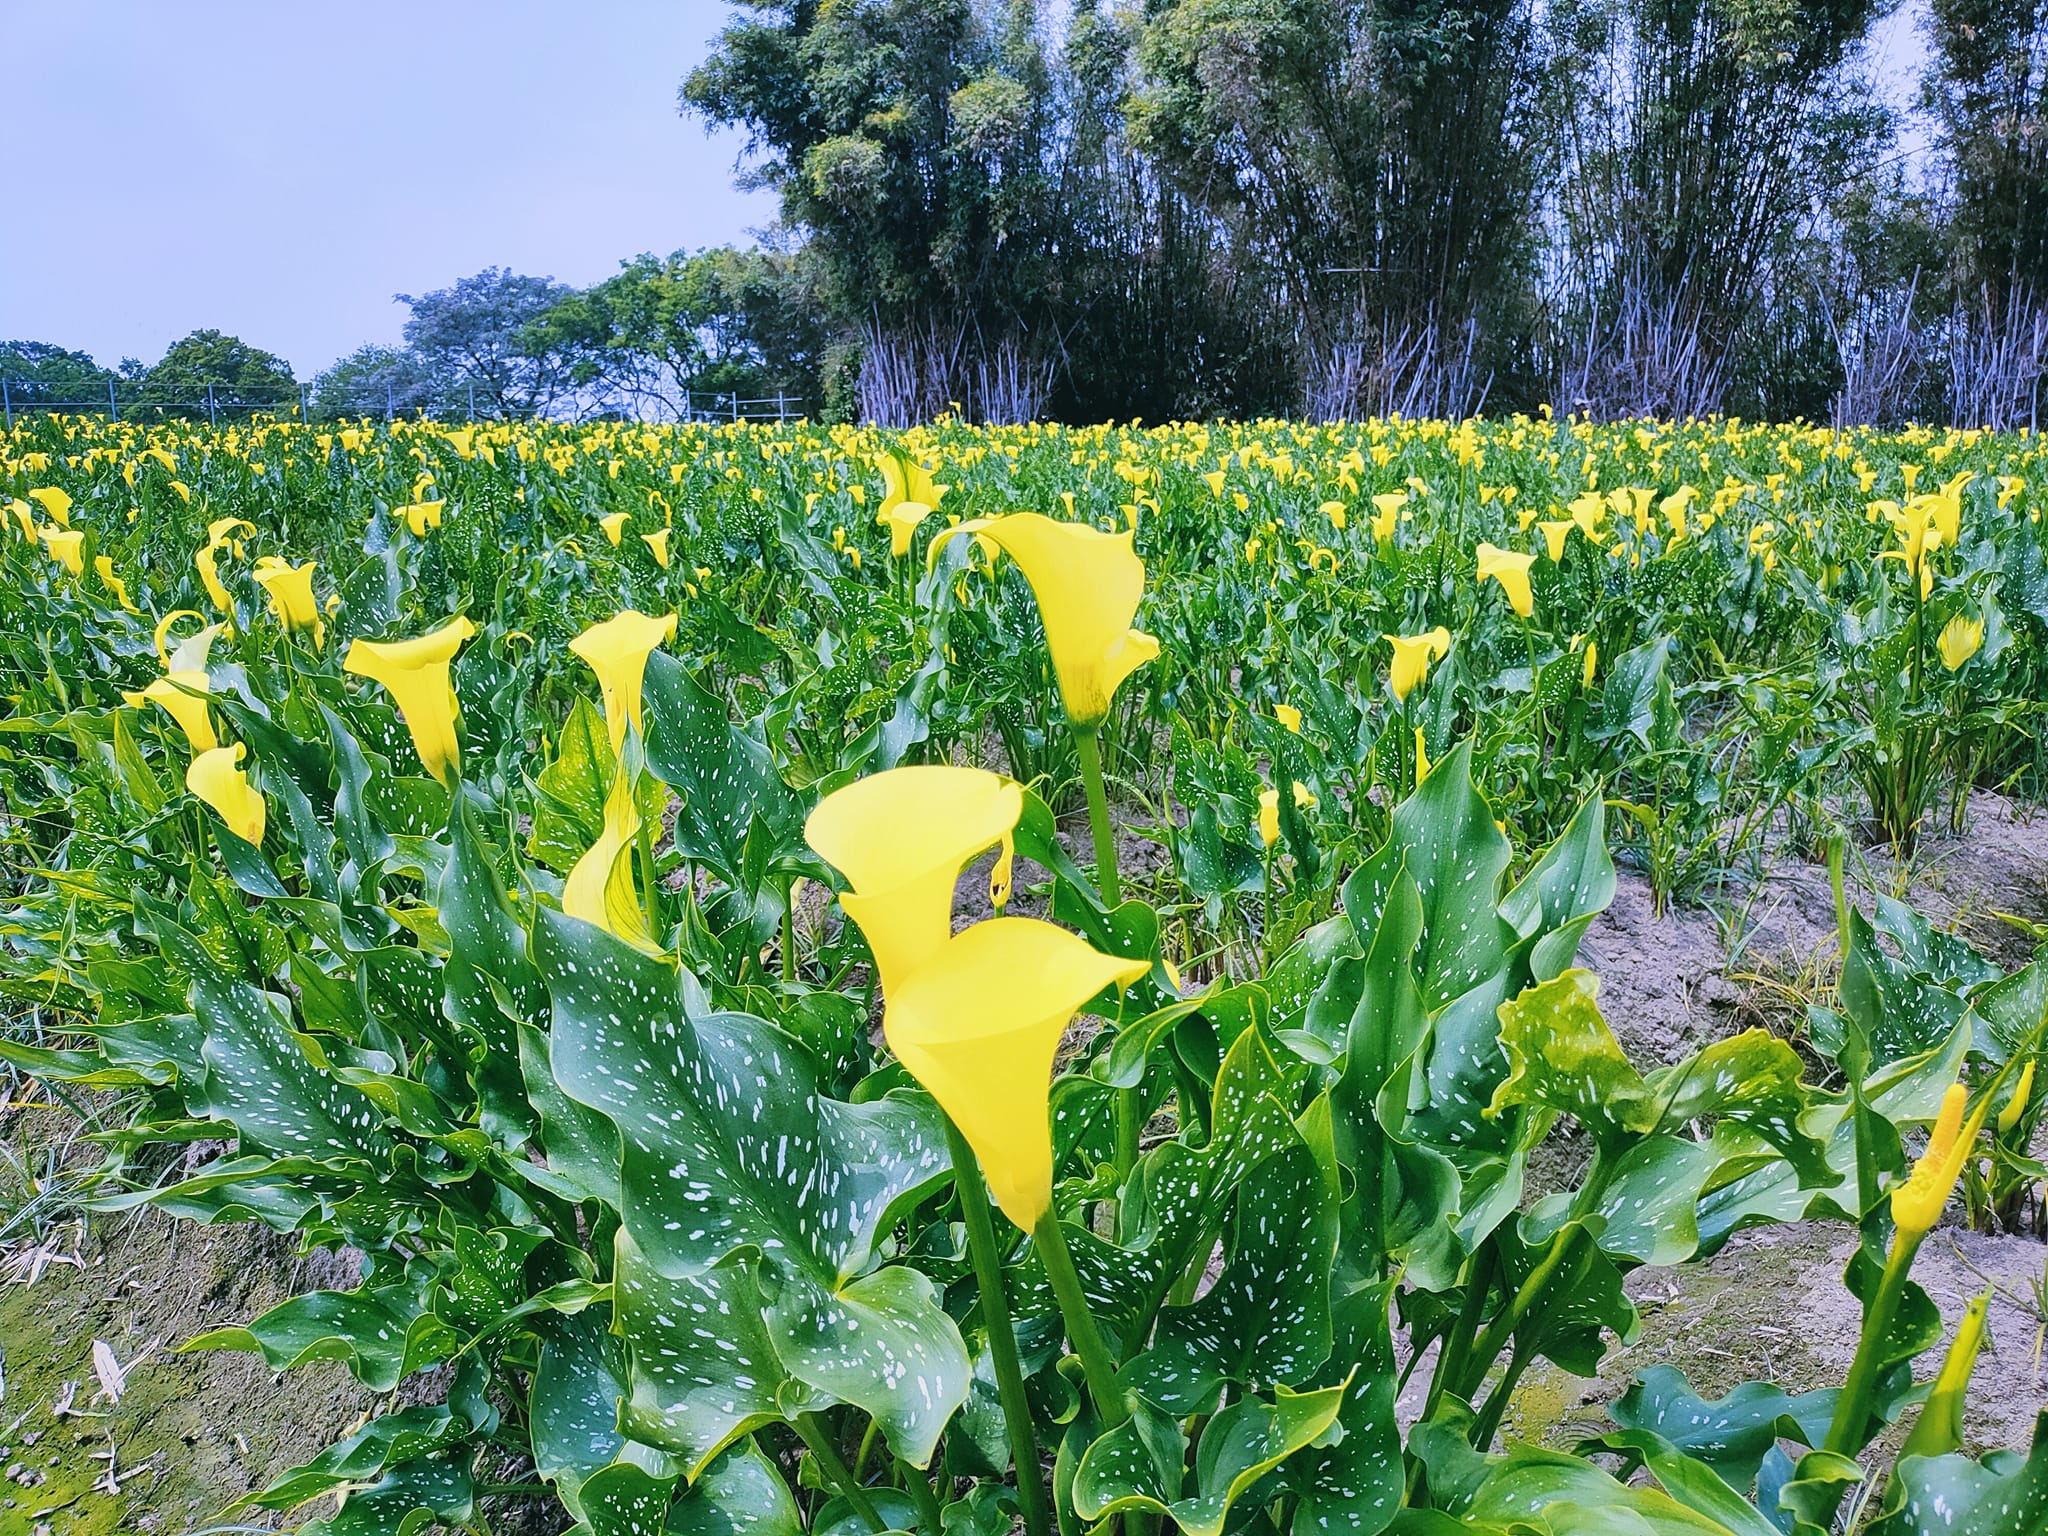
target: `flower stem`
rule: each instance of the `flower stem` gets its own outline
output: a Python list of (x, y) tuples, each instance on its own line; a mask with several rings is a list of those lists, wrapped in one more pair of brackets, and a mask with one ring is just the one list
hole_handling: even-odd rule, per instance
[(917, 1507), (920, 1527), (929, 1536), (943, 1536), (943, 1522), (939, 1498), (930, 1477), (924, 1469), (898, 1459), (897, 1464), (902, 1480)]
[(865, 1490), (847, 1467), (815, 1412), (804, 1412), (796, 1416), (793, 1426), (818, 1463), (825, 1476), (847, 1499), (854, 1509), (878, 1536), (889, 1528)]
[(1048, 1508), (1035, 1435), (986, 1190), (971, 1149), (949, 1116), (946, 1120), (948, 1143), (977, 1283), (982, 1324), (986, 1332), (1017, 1475), (1019, 1501), (1028, 1536), (1049, 1536)]
[(1099, 725), (1075, 725), (1073, 729), (1087, 800), (1096, 856), (1098, 886), (1104, 905), (1114, 908), (1121, 900), (1114, 836), (1110, 821), (1099, 744)]
[(1116, 1381), (1116, 1368), (1091, 1313), (1056, 1212), (1049, 1208), (1033, 1229), (1033, 1238), (1053, 1288), (1097, 1411), (1108, 1428), (1119, 1427), (1129, 1416)]
[(1823, 1449), (1851, 1458), (1860, 1447), (1869, 1415), (1869, 1400), (1878, 1368), (1878, 1353), (1904, 1290), (1914, 1258), (1924, 1234), (1898, 1231), (1877, 1289), (1865, 1313), (1858, 1348), (1836, 1406)]

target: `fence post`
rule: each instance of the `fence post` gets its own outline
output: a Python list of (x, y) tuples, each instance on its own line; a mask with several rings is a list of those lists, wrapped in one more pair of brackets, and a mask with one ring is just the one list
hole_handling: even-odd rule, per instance
[(108, 388), (110, 412), (110, 419), (118, 421), (118, 407), (115, 395), (115, 381), (110, 377), (108, 381)]
[(309, 396), (306, 384), (301, 384), (299, 388), (301, 412), (301, 425), (310, 424)]
[(777, 402), (778, 411), (777, 416), (778, 426), (786, 420), (785, 393), (782, 389), (778, 389)]
[(11, 405), (11, 399), (4, 376), (0, 376), (0, 407), (4, 407), (6, 428), (10, 433), (13, 428), (13, 419)]
[(209, 425), (211, 429), (217, 430), (217, 416), (214, 386), (210, 381), (207, 387), (207, 404), (209, 415)]
[(387, 404), (387, 425), (393, 420), (394, 410), (393, 394), (390, 384), (387, 380), (386, 388)]
[(731, 400), (732, 421), (736, 424), (740, 421), (739, 399), (736, 390), (732, 393)]
[(468, 403), (468, 420), (474, 422), (476, 414), (474, 392), (474, 383), (472, 379), (467, 385)]

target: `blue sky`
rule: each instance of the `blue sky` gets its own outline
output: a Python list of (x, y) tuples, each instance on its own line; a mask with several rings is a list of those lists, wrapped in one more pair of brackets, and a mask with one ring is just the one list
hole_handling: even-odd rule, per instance
[(0, 253), (0, 336), (79, 347), (111, 365), (125, 354), (151, 361), (193, 328), (219, 327), (284, 356), (303, 379), (364, 341), (395, 342), (407, 310), (391, 296), (426, 291), (493, 264), (586, 285), (634, 253), (739, 241), (774, 218), (774, 197), (733, 191), (731, 170), (742, 141), (677, 116), (675, 91), (730, 12), (719, 0), (410, 0), (350, 0), (342, 6), (263, 0), (1, 0), (12, 189)]
[[(0, 336), (79, 347), (111, 365), (124, 355), (152, 361), (189, 330), (215, 326), (282, 355), (304, 379), (364, 341), (396, 342), (406, 311), (391, 296), (436, 288), (492, 264), (584, 285), (607, 276), (625, 256), (744, 240), (775, 216), (772, 196), (733, 190), (731, 171), (742, 141), (677, 115), (676, 88), (730, 13), (720, 0), (352, 0), (333, 6), (291, 0), (0, 0), (12, 176), (8, 226), (0, 238)], [(1923, 59), (1913, 0), (1877, 27), (1872, 44), (1893, 100), (1902, 105)]]

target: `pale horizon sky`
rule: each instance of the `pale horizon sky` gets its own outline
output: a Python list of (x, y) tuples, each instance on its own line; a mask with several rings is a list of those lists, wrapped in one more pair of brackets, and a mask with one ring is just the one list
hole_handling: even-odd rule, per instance
[(284, 357), (304, 380), (365, 342), (396, 344), (407, 311), (392, 295), (426, 292), (493, 265), (587, 286), (636, 254), (741, 242), (776, 217), (773, 194), (736, 192), (731, 169), (744, 140), (677, 115), (677, 88), (732, 12), (721, 0), (586, 0), (572, 7), (522, 0), (351, 0), (347, 6), (310, 6), (265, 0), (0, 0), (13, 190), (0, 251), (0, 338), (44, 341), (88, 352), (107, 367), (128, 355), (150, 362), (195, 328), (219, 328)]
[[(150, 363), (191, 330), (216, 327), (284, 357), (303, 381), (364, 343), (397, 344), (407, 309), (392, 296), (441, 288), (490, 265), (590, 285), (635, 254), (745, 242), (776, 217), (773, 194), (735, 190), (732, 172), (743, 138), (678, 115), (677, 88), (733, 12), (723, 0), (586, 0), (572, 8), (537, 0), (355, 0), (341, 8), (256, 0), (0, 0), (0, 37), (6, 38), (14, 197), (0, 249), (0, 339), (37, 340), (86, 351), (107, 367), (130, 355)], [(1912, 0), (1873, 27), (1870, 48), (1892, 104), (1906, 106), (1925, 54)], [(1924, 135), (1907, 135), (1906, 152), (1924, 149)]]

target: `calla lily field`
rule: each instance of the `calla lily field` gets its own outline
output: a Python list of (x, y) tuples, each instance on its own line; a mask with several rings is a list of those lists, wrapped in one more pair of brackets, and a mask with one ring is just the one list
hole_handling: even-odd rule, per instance
[[(1971, 790), (2048, 791), (2048, 462), (2032, 434), (1552, 418), (919, 428), (534, 423), (155, 426), (45, 415), (1, 435), (0, 989), (37, 1029), (0, 1031), (0, 1060), (100, 1106), (91, 1209), (267, 1227), (300, 1247), (360, 1255), (353, 1288), (311, 1291), (177, 1345), (258, 1353), (273, 1371), (339, 1359), (381, 1404), (355, 1431), (223, 1513), (331, 1534), (574, 1529), (581, 1536), (1083, 1536), (1797, 1535), (2048, 1532), (2048, 1415), (2031, 1446), (1967, 1447), (1962, 1423), (1985, 1307), (1946, 1320), (1912, 1270), (1944, 1222), (2040, 1233), (2048, 952), (2009, 970), (1893, 900), (1862, 911), (1841, 873), (1857, 849), (1902, 856), (1968, 817)], [(1502, 1434), (1532, 1368), (1585, 1375), (1639, 1331), (1642, 1274), (1707, 1261), (1747, 1227), (1839, 1222), (1863, 1334), (1842, 1379), (1811, 1391), (1758, 1380), (1710, 1397), (1675, 1357), (1605, 1407), (1609, 1429), (1562, 1447)], [(1797, 1027), (1739, 1029), (1674, 1060), (1632, 1060), (1580, 945), (1629, 868), (1665, 907), (1721, 899), (1767, 877), (1767, 847), (1831, 871), (1839, 950)]]

